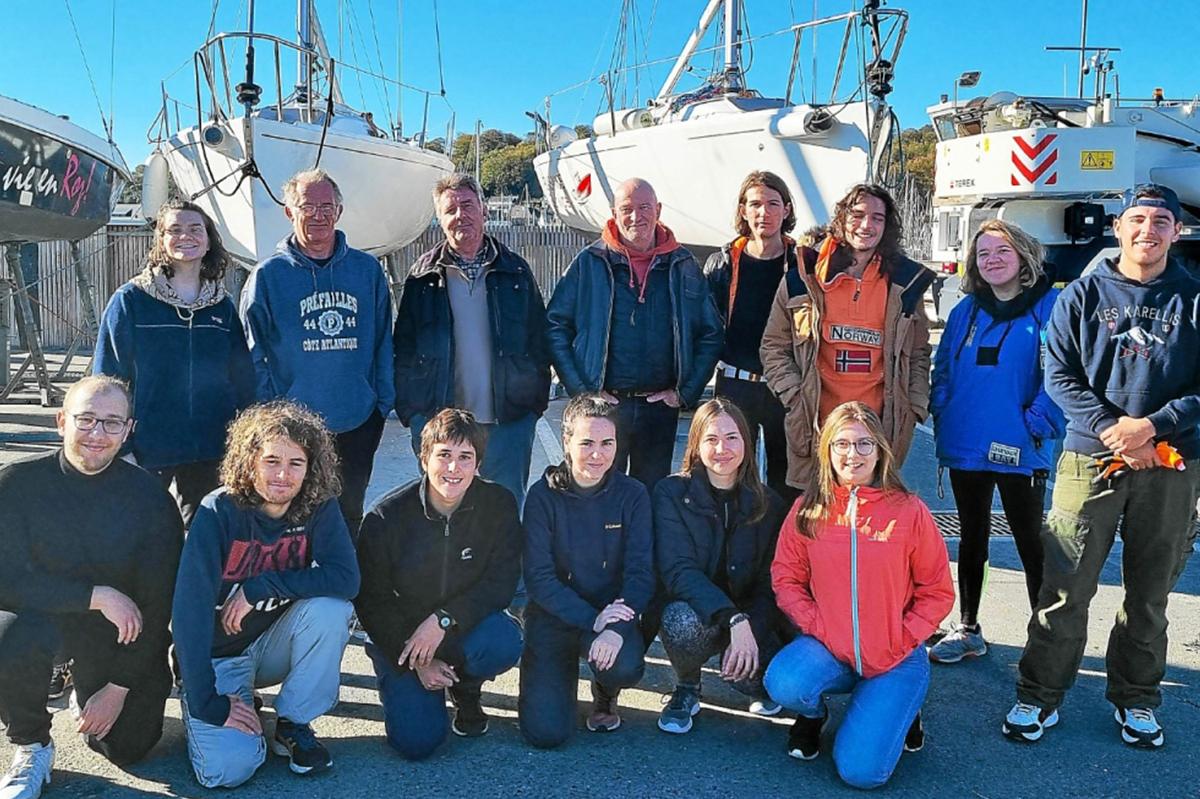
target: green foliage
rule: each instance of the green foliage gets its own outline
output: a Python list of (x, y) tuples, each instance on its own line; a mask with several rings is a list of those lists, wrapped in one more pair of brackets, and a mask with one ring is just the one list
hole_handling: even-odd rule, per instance
[[(455, 139), (451, 152), (451, 158), (457, 170), (473, 172), (475, 159), (475, 137), (473, 133), (461, 133)], [(480, 134), (479, 148), (482, 159), (493, 151), (521, 143), (522, 139), (513, 134), (494, 129), (486, 129)]]
[(131, 203), (140, 204), (141, 200), (143, 175), (145, 170), (144, 165), (139, 165), (133, 170), (132, 178), (123, 188), (119, 198), (118, 202), (123, 203)]
[(926, 125), (922, 127), (903, 130), (901, 136), (907, 167), (908, 174), (923, 188), (929, 191), (933, 190), (936, 155), (936, 138), (932, 125)]
[(519, 195), (527, 188), (531, 197), (541, 197), (541, 190), (533, 168), (533, 159), (536, 153), (536, 145), (531, 140), (510, 145), (487, 153), (483, 158), (481, 164), (481, 182), (486, 194), (490, 196), (497, 196), (502, 194)]

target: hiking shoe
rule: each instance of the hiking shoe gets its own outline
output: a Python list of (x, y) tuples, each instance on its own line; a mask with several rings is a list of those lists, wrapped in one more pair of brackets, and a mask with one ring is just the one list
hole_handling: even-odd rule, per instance
[(477, 688), (473, 690), (469, 689), (461, 690), (457, 686), (450, 689), (451, 698), (456, 708), (454, 719), (451, 726), (452, 732), (461, 737), (479, 737), (487, 733), (489, 726), (489, 718), (482, 708), (481, 699), (481, 691)]
[(71, 662), (69, 662), (54, 665), (48, 689), (48, 699), (53, 700), (60, 699), (70, 688), (72, 684), (72, 677), (70, 669)]
[(51, 782), (51, 775), (55, 758), (55, 750), (53, 742), (46, 745), (38, 744), (17, 746), (9, 772), (0, 779), (0, 799), (36, 799), (41, 795), (43, 788)]
[(1057, 724), (1059, 719), (1057, 709), (1049, 711), (1035, 705), (1017, 702), (1009, 712), (1002, 724), (1002, 733), (1013, 740), (1029, 742), (1036, 742), (1042, 737), (1044, 730)]
[(1162, 746), (1164, 742), (1163, 730), (1152, 709), (1144, 708), (1115, 708), (1115, 719), (1121, 726), (1121, 735), (1123, 742), (1132, 747), (1154, 749)]
[(803, 760), (813, 760), (820, 754), (820, 742), (821, 736), (830, 719), (827, 712), (823, 717), (814, 719), (799, 715), (788, 733), (787, 752), (790, 757)]
[(781, 705), (768, 698), (764, 699), (756, 700), (749, 705), (749, 712), (756, 715), (767, 717), (778, 715), (783, 709)]
[(925, 733), (920, 712), (918, 712), (913, 721), (905, 737), (903, 748), (905, 752), (913, 753), (918, 752), (923, 748), (925, 741)]
[(700, 711), (699, 692), (694, 686), (678, 685), (670, 697), (668, 702), (661, 712), (657, 724), (662, 731), (674, 734), (683, 734), (689, 732), (693, 725), (693, 717)]
[(586, 720), (586, 726), (589, 731), (605, 733), (614, 731), (620, 727), (621, 719), (617, 710), (618, 704), (619, 691), (610, 696), (602, 688), (598, 683), (592, 682), (593, 702), (592, 710)]
[(983, 637), (981, 629), (977, 624), (974, 630), (960, 624), (929, 650), (930, 661), (945, 664), (957, 663), (965, 658), (986, 655), (988, 648), (986, 642)]
[(319, 741), (308, 724), (298, 724), (280, 717), (276, 723), (274, 735), (270, 743), (270, 748), (275, 754), (289, 758), (289, 767), (296, 774), (307, 774), (322, 771), (332, 766), (332, 759), (328, 751)]

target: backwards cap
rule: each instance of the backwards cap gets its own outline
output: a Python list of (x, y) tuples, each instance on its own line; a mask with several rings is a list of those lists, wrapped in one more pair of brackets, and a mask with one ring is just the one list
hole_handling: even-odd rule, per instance
[(1171, 212), (1176, 222), (1181, 221), (1182, 211), (1180, 203), (1176, 193), (1170, 188), (1161, 184), (1143, 183), (1125, 191), (1122, 198), (1122, 205), (1118, 214), (1118, 218), (1131, 208), (1142, 206), (1162, 208)]

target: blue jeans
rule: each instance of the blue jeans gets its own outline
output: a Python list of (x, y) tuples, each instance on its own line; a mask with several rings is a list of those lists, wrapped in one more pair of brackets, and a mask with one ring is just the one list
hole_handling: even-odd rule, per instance
[[(373, 662), (385, 718), (385, 730), (388, 743), (406, 760), (420, 760), (428, 757), (446, 740), (449, 730), (449, 718), (446, 708), (444, 690), (426, 690), (414, 671), (407, 668), (399, 669), (373, 644), (367, 644), (366, 651)], [(481, 683), (515, 666), (520, 658), (523, 642), (520, 628), (516, 621), (506, 613), (498, 612), (485, 617), (461, 642), (465, 663), (458, 671), (460, 681), (455, 687), (477, 692)]]
[[(537, 414), (530, 414), (513, 422), (484, 424), (488, 437), (484, 456), (478, 472), (482, 478), (498, 483), (508, 489), (517, 498), (518, 512), (522, 510), (529, 480), (530, 463), (537, 419)], [(421, 433), (428, 418), (421, 414), (414, 414), (410, 421), (412, 447), (419, 460)]]
[(898, 763), (906, 734), (925, 698), (930, 680), (930, 664), (925, 648), (921, 646), (887, 672), (870, 678), (861, 677), (849, 666), (834, 658), (817, 639), (801, 634), (774, 657), (765, 674), (764, 684), (772, 699), (805, 718), (822, 718), (827, 714), (823, 694), (850, 694), (849, 706), (835, 740), (833, 756), (839, 775), (848, 785), (863, 789), (879, 787), (887, 782)]

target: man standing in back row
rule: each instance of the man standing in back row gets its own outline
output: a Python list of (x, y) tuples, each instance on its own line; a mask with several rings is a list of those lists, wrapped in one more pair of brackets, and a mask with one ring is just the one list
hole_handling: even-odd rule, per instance
[(680, 407), (695, 407), (712, 373), (723, 346), (723, 326), (708, 287), (692, 254), (678, 243), (673, 233), (659, 221), (662, 208), (650, 183), (633, 177), (615, 188), (611, 218), (599, 239), (578, 254), (557, 286), (548, 309), (548, 335), (554, 368), (571, 397), (593, 391), (618, 408), (618, 448), (614, 466), (641, 481), (649, 490), (671, 470)]
[(280, 398), (292, 400), (321, 415), (332, 434), (341, 468), (342, 487), (339, 504), (353, 538), (362, 519), (364, 498), (386, 417), (394, 403), (391, 330), (392, 308), (388, 283), (378, 259), (348, 246), (345, 234), (335, 228), (343, 210), (341, 190), (323, 169), (299, 172), (284, 184), (285, 211), (294, 232), (278, 244), (275, 254), (260, 263), (251, 273), (242, 294), (241, 313), (257, 378), (256, 398), (259, 402)]
[(393, 333), (397, 416), (411, 428), (414, 452), (419, 454), (424, 424), (445, 407), (468, 410), (487, 432), (486, 455), (479, 466), (480, 476), (510, 489), (521, 508), (525, 497), (536, 422), (548, 405), (550, 378), (545, 339), (545, 306), (529, 263), (485, 231), (486, 211), (480, 185), (469, 175), (455, 174), (439, 179), (433, 190), (434, 205), (445, 240), (421, 256), (406, 277)]
[[(1058, 708), (1075, 679), (1086, 643), (1088, 608), (1121, 522), (1124, 598), (1109, 637), (1106, 654), (1107, 698), (1113, 705), (1123, 742), (1136, 748), (1162, 747), (1165, 737), (1154, 711), (1162, 702), (1161, 684), (1166, 664), (1168, 596), (1182, 572), (1195, 540), (1195, 511), (1200, 479), (1200, 284), (1167, 253), (1181, 233), (1181, 207), (1175, 192), (1164, 186), (1144, 184), (1127, 192), (1112, 231), (1120, 243), (1120, 256), (1068, 285), (1058, 299), (1047, 331), (1045, 389), (1067, 416), (1067, 432), (1055, 479), (1052, 506), (1042, 533), (1046, 549), (1042, 585), (1020, 664), (1016, 703), (1002, 723), (1002, 733), (1017, 741), (1034, 742), (1059, 720)], [(1129, 467), (1125, 473), (1104, 477), (1094, 465), (1097, 454), (1119, 454)], [(1155, 445), (1172, 445), (1186, 461), (1184, 471), (1165, 467)]]
[(818, 429), (833, 408), (849, 400), (860, 400), (878, 414), (899, 466), (908, 454), (916, 424), (928, 417), (931, 345), (923, 298), (935, 275), (903, 254), (901, 221), (895, 202), (884, 188), (869, 184), (858, 184), (835, 205), (827, 236), (814, 248), (800, 247), (798, 263), (788, 269), (778, 288), (759, 351), (767, 384), (784, 404), (788, 451), (787, 484), (798, 491), (807, 491), (817, 460)]

